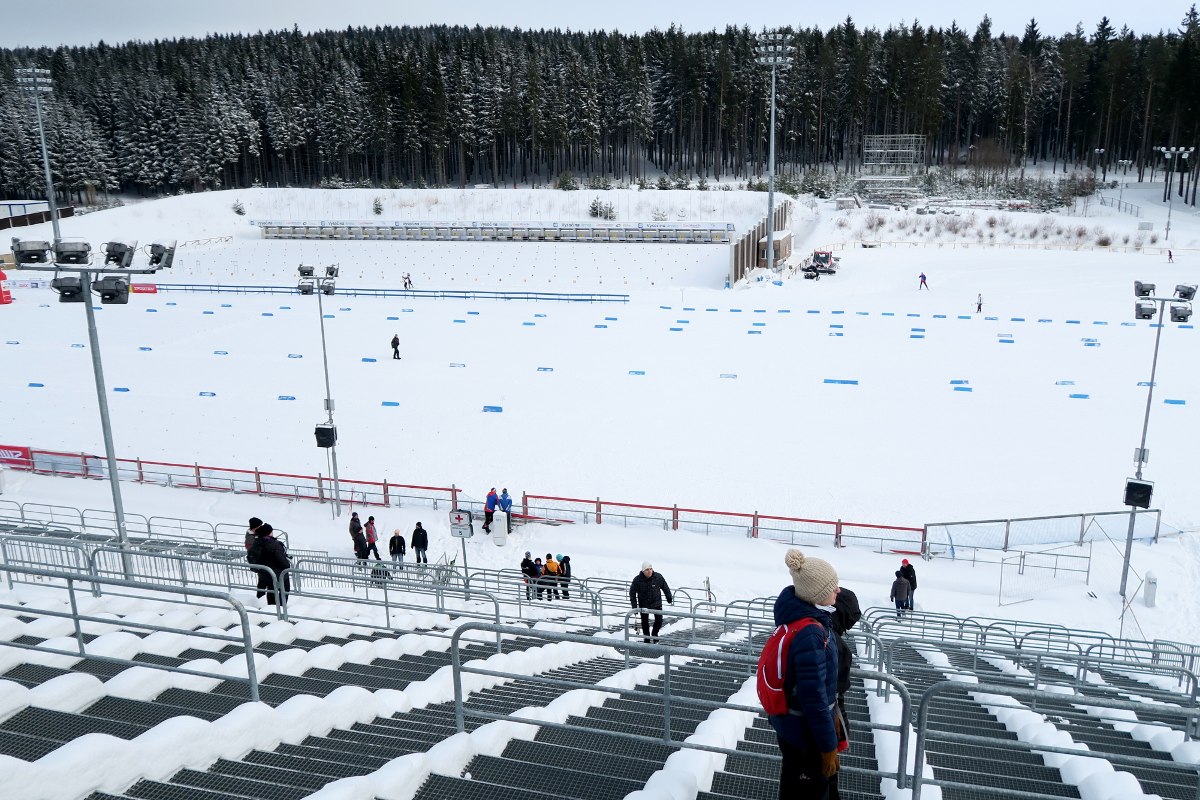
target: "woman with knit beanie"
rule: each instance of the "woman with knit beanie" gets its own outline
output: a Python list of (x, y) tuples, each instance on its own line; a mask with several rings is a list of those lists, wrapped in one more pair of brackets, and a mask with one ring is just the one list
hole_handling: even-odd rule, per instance
[(831, 631), (831, 615), (838, 591), (838, 576), (832, 565), (825, 561), (807, 557), (798, 549), (789, 549), (784, 557), (792, 582), (779, 594), (774, 609), (775, 624), (780, 626), (804, 619), (814, 619), (818, 624), (803, 625), (793, 636), (788, 653), (785, 687), (789, 713), (768, 717), (776, 733), (782, 757), (779, 800), (829, 800), (831, 780), (839, 770), (838, 745), (841, 734), (836, 707), (838, 671), (838, 647)]

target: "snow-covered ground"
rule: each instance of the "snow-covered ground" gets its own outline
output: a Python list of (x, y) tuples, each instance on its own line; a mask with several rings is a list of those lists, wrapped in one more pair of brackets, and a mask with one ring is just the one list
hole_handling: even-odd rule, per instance
[[(558, 291), (617, 289), (631, 294), (627, 305), (328, 297), (326, 323), (343, 477), (460, 487), (477, 499), (493, 484), (520, 492), (909, 525), (954, 519), (1117, 510), (1141, 427), (1155, 329), (1132, 319), (1132, 281), (1196, 282), (1197, 250), (1176, 248), (1174, 265), (1157, 253), (956, 248), (948, 230), (936, 235), (943, 247), (843, 250), (841, 274), (819, 280), (752, 281), (723, 291), (724, 248), (691, 246), (265, 242), (257, 239), (246, 218), (347, 212), (336, 193), (264, 191), (175, 198), (66, 220), (63, 233), (92, 240), (233, 237), (183, 248), (172, 282), (292, 283), (297, 262), (342, 264), (341, 286), (395, 286), (400, 271), (411, 271), (421, 288), (459, 288), (487, 263), (489, 288), (520, 287), (533, 276)], [(128, 306), (97, 306), (117, 449), (122, 456), (314, 474), (326, 466), (311, 437), (324, 394), (316, 297), (166, 294), (133, 296)], [(1119, 529), (1091, 546), (1090, 575), (1040, 580), (1027, 603), (1000, 606), (1001, 567), (964, 558), (918, 562), (918, 609), (1052, 622), (1140, 638), (1200, 642), (1200, 609), (1195, 588), (1200, 546), (1190, 532), (1133, 545), (1131, 588), (1153, 572), (1159, 584), (1155, 608), (1136, 600), (1122, 617), (1119, 585), (1123, 543)], [(230, 714), (216, 723), (172, 719), (131, 743), (92, 736), (31, 764), (10, 759), (0, 787), (49, 786), (62, 798), (242, 752), (263, 742), (250, 731), (278, 730), (288, 740), (446, 696), (446, 675), (401, 692), (353, 690)], [(518, 528), (502, 548), (479, 534), (467, 546), (472, 567), (515, 567), (524, 552), (570, 554), (575, 574), (628, 580), (647, 559), (674, 586), (699, 596), (707, 584), (719, 602), (773, 594), (789, 582), (781, 543), (644, 526), (531, 524)], [(14, 305), (0, 307), (0, 443), (101, 453), (83, 311), (43, 290), (18, 289)], [(1169, 324), (1163, 331), (1146, 471), (1168, 523), (1194, 529), (1200, 516), (1191, 438), (1200, 401), (1196, 330)], [(127, 512), (241, 524), (253, 514), (288, 532), (291, 547), (349, 553), (346, 521), (316, 503), (124, 484)], [(321, 790), (318, 797), (409, 797), (430, 769), (453, 770), (517, 731), (490, 727)], [(108, 483), (6, 472), (0, 501), (110, 508)], [(828, 559), (865, 606), (884, 605), (899, 553), (809, 546), (808, 554)], [(87, 675), (0, 696), (0, 714), (28, 703), (71, 711), (101, 691), (150, 699), (160, 684), (101, 686)], [(383, 535), (421, 523), (431, 532), (431, 559), (461, 557), (460, 541), (449, 536), (446, 507), (371, 508)], [(798, 252), (826, 242), (853, 243), (855, 216), (819, 204), (797, 215)], [(672, 797), (712, 772), (708, 754), (674, 755), (639, 797)], [(579, 657), (571, 645), (530, 659), (505, 655), (494, 667), (537, 672)], [(703, 741), (724, 744), (747, 724), (737, 712), (723, 712)], [(556, 721), (594, 701), (572, 691), (538, 714)], [(1196, 219), (1176, 213), (1172, 240), (1196, 241)], [(544, 189), (517, 203), (546, 198), (545, 219), (573, 212)], [(265, 664), (286, 674), (310, 665), (286, 651)], [(407, 636), (380, 646), (379, 655), (428, 646)], [(763, 196), (751, 194), (737, 225), (751, 224)], [(1137, 219), (1106, 217), (1086, 224), (1136, 229)], [(387, 344), (396, 332), (404, 359), (393, 363)], [(247, 217), (229, 211), (234, 194), (246, 199)], [(345, 653), (331, 647), (319, 655), (333, 667)], [(578, 277), (569, 286), (546, 262)], [(920, 272), (928, 274), (931, 291), (916, 290)], [(623, 672), (620, 686), (650, 676)], [(1135, 796), (1089, 789), (1088, 797)]]
[[(343, 478), (455, 486), (477, 500), (493, 485), (538, 494), (902, 525), (951, 520), (1118, 510), (1141, 430), (1155, 329), (1132, 319), (1134, 278), (1167, 288), (1197, 279), (1197, 250), (1176, 248), (1174, 265), (1156, 253), (959, 247), (950, 232), (940, 233), (942, 247), (843, 250), (841, 273), (814, 283), (796, 275), (720, 289), (728, 260), (724, 246), (264, 241), (246, 220), (259, 217), (369, 217), (374, 196), (385, 195), (385, 218), (492, 218), (585, 219), (591, 193), (509, 189), (465, 193), (265, 190), (180, 196), (63, 221), (63, 234), (92, 240), (233, 237), (183, 248), (170, 281), (291, 284), (298, 261), (342, 264), (341, 286), (396, 286), (400, 270), (422, 276), (417, 288), (456, 288), (489, 261), (491, 288), (519, 286), (553, 260), (594, 277), (554, 290), (609, 289), (636, 270), (667, 264), (661, 286), (631, 289), (628, 305), (327, 297), (325, 319)], [(97, 306), (118, 455), (129, 457), (308, 474), (326, 471), (324, 453), (313, 445), (312, 424), (323, 419), (324, 388), (315, 297), (164, 294), (134, 296), (128, 306)], [(16, 303), (0, 310), (5, 370), (0, 375), (0, 408), (8, 425), (0, 443), (102, 453), (82, 312), (45, 290), (16, 289)], [(1192, 432), (1200, 399), (1196, 330), (1169, 323), (1164, 330), (1149, 431), (1147, 476), (1169, 524), (1190, 530), (1200, 519)], [(777, 545), (714, 537), (680, 549), (681, 534), (638, 530), (610, 569), (621, 576), (647, 552), (688, 559), (687, 582), (711, 577), (724, 597), (761, 591), (725, 563), (731, 552), (761, 552), (772, 570)], [(756, 221), (764, 195), (738, 192), (620, 192), (624, 222), (671, 202), (697, 220), (730, 219), (741, 228)], [(797, 205), (798, 254), (852, 233), (854, 212)], [(342, 546), (342, 523), (329, 524), (324, 508), (300, 504), (288, 510), (294, 546)], [(260, 507), (247, 499), (169, 492), (171, 515), (240, 519)], [(1083, 224), (1136, 232), (1138, 220), (1092, 203)], [(103, 507), (104, 497), (72, 502), (78, 481), (29, 490), (78, 506)], [(1200, 224), (1176, 206), (1172, 240), (1195, 241)], [(883, 581), (892, 571), (885, 558), (851, 577)], [(1124, 195), (1152, 208), (1153, 185)], [(978, 588), (969, 571), (952, 590), (969, 595)], [(387, 342), (399, 333), (403, 360), (392, 361)], [(10, 472), (8, 495), (27, 490)], [(20, 231), (28, 239), (50, 232), (43, 226)], [(931, 291), (917, 291), (920, 272), (928, 274)], [(1159, 549), (1188, 550), (1187, 537)], [(235, 198), (246, 204), (246, 217), (231, 212)], [(877, 558), (851, 550), (856, 564)], [(1166, 560), (1164, 572), (1191, 560)], [(996, 603), (990, 587), (978, 602)]]

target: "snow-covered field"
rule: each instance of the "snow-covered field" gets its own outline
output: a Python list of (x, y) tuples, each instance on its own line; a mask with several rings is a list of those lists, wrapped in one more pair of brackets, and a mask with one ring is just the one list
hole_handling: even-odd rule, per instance
[[(490, 289), (519, 288), (534, 275), (555, 290), (628, 291), (628, 305), (327, 297), (326, 322), (342, 477), (458, 487), (477, 500), (493, 485), (531, 493), (902, 525), (951, 520), (1118, 510), (1141, 430), (1155, 330), (1132, 319), (1134, 278), (1165, 286), (1197, 281), (1197, 250), (1177, 248), (1174, 265), (1158, 254), (956, 247), (947, 232), (940, 248), (844, 249), (841, 273), (814, 283), (795, 276), (722, 288), (728, 257), (723, 246), (270, 242), (257, 239), (251, 217), (369, 217), (372, 197), (387, 194), (384, 218), (584, 219), (591, 194), (524, 190), (389, 193), (256, 190), (171, 198), (63, 221), (63, 234), (92, 240), (233, 237), (183, 248), (169, 281), (291, 284), (297, 262), (341, 263), (340, 286), (397, 286), (399, 271), (412, 271), (418, 288), (459, 288), (488, 263)], [(97, 312), (119, 456), (313, 474), (327, 468), (311, 427), (323, 419), (324, 388), (315, 297), (162, 294)], [(0, 309), (0, 409), (7, 424), (0, 443), (102, 453), (88, 353), (82, 311), (43, 290), (16, 290), (16, 304)], [(506, 549), (478, 548), (485, 563), (512, 565), (526, 549), (570, 552), (581, 574), (630, 575), (645, 556), (686, 586), (710, 577), (720, 599), (760, 594), (786, 579), (778, 544), (649, 529), (525, 528)], [(1200, 399), (1196, 330), (1168, 323), (1164, 331), (1149, 431), (1147, 474), (1167, 523), (1190, 530), (1200, 521), (1193, 439)], [(236, 520), (257, 513), (291, 532), (293, 546), (343, 548), (344, 527), (319, 506), (131, 486), (129, 511)], [(1146, 622), (1145, 635), (1196, 636), (1189, 572), (1195, 564), (1190, 536), (1135, 549), (1135, 569), (1156, 565), (1170, 620)], [(1092, 601), (1079, 585), (1020, 610), (1060, 620), (1092, 603), (1089, 627), (1114, 628), (1120, 555), (1106, 543), (1096, 546)], [(630, 222), (670, 201), (697, 220), (728, 219), (742, 228), (758, 218), (762, 194), (629, 192), (619, 219)], [(919, 596), (922, 605), (965, 613), (995, 611), (994, 567), (939, 563)], [(103, 508), (103, 485), (10, 475), (5, 497)], [(895, 558), (848, 549), (832, 556), (849, 584), (867, 586), (867, 602), (883, 601)], [(830, 203), (797, 210), (798, 253), (854, 233)], [(379, 515), (386, 531), (422, 519), (448, 551), (442, 511), (404, 509)], [(1196, 241), (1197, 220), (1175, 207), (1172, 241)], [(1138, 219), (1108, 215), (1085, 223), (1136, 232)], [(587, 278), (561, 286), (546, 273), (548, 260)], [(391, 361), (387, 342), (399, 333), (403, 360)], [(27, 238), (50, 234), (46, 226), (20, 231)], [(916, 290), (920, 272), (928, 274), (931, 292)], [(229, 210), (234, 198), (246, 203), (244, 218)], [(665, 266), (651, 287), (644, 273)]]
[[(92, 241), (231, 238), (183, 247), (167, 282), (293, 284), (296, 263), (341, 264), (341, 288), (393, 286), (409, 270), (421, 289), (456, 288), (486, 268), (490, 288), (522, 287), (534, 274), (557, 290), (601, 290), (632, 282), (628, 304), (328, 297), (324, 310), (342, 477), (458, 488), (477, 500), (492, 486), (537, 494), (897, 525), (1118, 510), (1141, 430), (1155, 329), (1133, 318), (1133, 280), (1157, 282), (1161, 290), (1196, 281), (1196, 249), (1176, 248), (1174, 265), (1155, 253), (967, 247), (943, 230), (940, 247), (841, 249), (841, 272), (814, 283), (793, 275), (723, 288), (728, 248), (717, 245), (584, 245), (580, 243), (288, 242), (261, 240), (248, 218), (370, 217), (373, 197), (384, 196), (385, 217), (502, 218), (583, 219), (592, 193), (518, 190), (435, 192), (253, 190), (171, 198), (65, 220), (63, 233)], [(96, 306), (118, 456), (310, 474), (326, 473), (325, 453), (313, 445), (312, 424), (323, 420), (324, 389), (316, 297), (166, 294), (133, 296), (129, 306)], [(102, 453), (82, 310), (44, 290), (16, 289), (16, 303), (0, 309), (4, 359), (0, 395), (7, 427), (1, 443)], [(1166, 324), (1151, 414), (1146, 479), (1156, 482), (1155, 504), (1174, 528), (1193, 529), (1200, 519), (1193, 440), (1200, 398), (1194, 327)], [(662, 209), (697, 220), (754, 224), (765, 197), (741, 192), (612, 192), (626, 222)], [(880, 210), (835, 211), (831, 203), (799, 203), (796, 212), (797, 254), (819, 242), (850, 240), (863, 213), (904, 214)], [(1092, 218), (1062, 217), (1062, 224), (1135, 231), (1140, 221), (1091, 203)], [(1199, 224), (1179, 206), (1174, 214), (1174, 240), (1194, 241)], [(591, 276), (566, 285), (554, 282), (546, 264)], [(1153, 185), (1123, 193), (1155, 211)], [(667, 265), (652, 287), (631, 274)], [(403, 360), (391, 360), (388, 340), (400, 334)], [(45, 226), (20, 231), (25, 238), (50, 234)], [(931, 291), (917, 290), (919, 272), (928, 274)], [(994, 211), (1023, 223), (1033, 215)]]

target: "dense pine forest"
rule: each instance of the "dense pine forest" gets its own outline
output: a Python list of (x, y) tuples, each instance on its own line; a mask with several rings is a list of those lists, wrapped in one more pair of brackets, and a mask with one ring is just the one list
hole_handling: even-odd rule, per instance
[[(565, 173), (634, 182), (663, 174), (698, 179), (749, 179), (764, 173), (767, 154), (769, 71), (754, 61), (755, 32), (745, 28), (690, 34), (674, 28), (637, 35), (498, 29), (380, 27), (311, 34), (290, 31), (49, 50), (0, 50), (0, 196), (37, 197), (44, 192), (33, 100), (16, 92), (13, 70), (31, 65), (51, 69), (55, 91), (43, 107), (56, 187), (66, 201), (117, 191), (147, 194), (249, 186), (452, 186), (556, 183)], [(1114, 29), (1105, 17), (1091, 30), (1049, 37), (1031, 20), (1020, 37), (997, 34), (986, 16), (973, 32), (958, 27), (862, 29), (849, 18), (837, 28), (788, 30), (795, 50), (791, 67), (778, 73), (777, 157), (781, 173), (858, 170), (863, 134), (926, 134), (929, 167), (969, 165), (1019, 173), (1023, 164), (1129, 172), (1163, 168), (1157, 145), (1200, 145), (1200, 19), (1194, 6), (1155, 34)]]

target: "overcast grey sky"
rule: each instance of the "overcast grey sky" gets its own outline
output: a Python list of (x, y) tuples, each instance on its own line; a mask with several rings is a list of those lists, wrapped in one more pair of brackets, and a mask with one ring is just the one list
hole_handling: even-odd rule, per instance
[[(1058, 35), (1080, 24), (1090, 34), (1106, 9), (1088, 0), (1008, 0), (1000, 3), (950, 2), (943, 0), (860, 0), (847, 4), (765, 0), (738, 3), (727, 0), (694, 0), (686, 3), (645, 0), (519, 0), (507, 3), (490, 0), (146, 0), (0, 0), (0, 47), (87, 45), (103, 40), (111, 44), (129, 41), (203, 36), (209, 33), (252, 32), (298, 26), (303, 30), (343, 29), (349, 26), (448, 24), (584, 30), (598, 29), (637, 32), (676, 24), (687, 31), (704, 31), (732, 24), (757, 29), (787, 24), (828, 29), (851, 15), (859, 26), (881, 28), (915, 19), (925, 26), (947, 27), (953, 21), (972, 32), (986, 12), (993, 20), (993, 32), (1021, 33), (1030, 17), (1036, 18), (1043, 34)], [(1177, 28), (1191, 0), (1143, 0), (1106, 10), (1116, 30), (1126, 25), (1139, 34)]]

